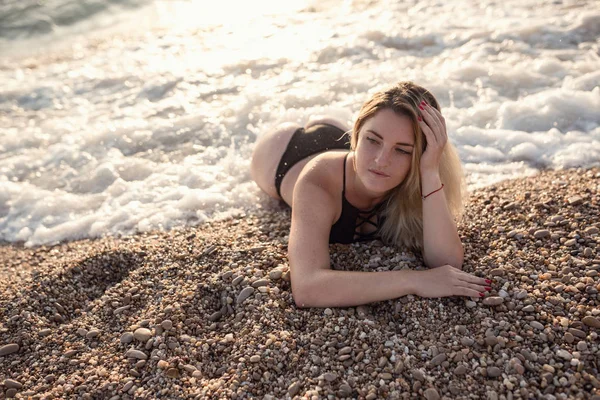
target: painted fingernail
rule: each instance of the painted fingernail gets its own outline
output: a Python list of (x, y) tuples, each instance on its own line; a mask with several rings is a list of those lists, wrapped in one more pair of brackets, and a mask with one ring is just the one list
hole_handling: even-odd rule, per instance
[(484, 281), (489, 284), (493, 283), (492, 282), (491, 280), (487, 279)]
[(422, 105), (419, 105), (419, 107), (421, 110), (425, 110), (424, 109)]
[(422, 101), (421, 104), (425, 106), (428, 105), (425, 101)]
[(418, 116), (418, 120), (421, 121), (422, 121), (422, 120), (421, 116)]
[(484, 293), (480, 293), (482, 292), (479, 293), (480, 297), (484, 297), (485, 296)]
[(486, 292), (487, 291), (491, 291), (491, 287), (485, 287)]

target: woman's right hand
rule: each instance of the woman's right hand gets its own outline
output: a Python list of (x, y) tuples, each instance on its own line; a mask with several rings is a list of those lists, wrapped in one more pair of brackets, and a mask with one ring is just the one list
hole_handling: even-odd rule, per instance
[(433, 298), (454, 296), (483, 297), (480, 293), (491, 290), (491, 281), (486, 279), (477, 277), (449, 265), (445, 265), (439, 267), (419, 272), (415, 277), (414, 295), (415, 294), (421, 297)]

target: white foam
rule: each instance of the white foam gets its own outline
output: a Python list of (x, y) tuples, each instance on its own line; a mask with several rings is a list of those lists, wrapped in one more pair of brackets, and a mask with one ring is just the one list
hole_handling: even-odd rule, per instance
[[(542, 3), (532, 0), (507, 0), (501, 7), (493, 0), (481, 0), (467, 7), (461, 3), (426, 0), (415, 3), (362, 0), (347, 2), (302, 0), (272, 3), (260, 0), (244, 7), (244, 13), (231, 13), (232, 1), (221, 2), (219, 7), (206, 7), (206, 0), (174, 2), (156, 1), (133, 16), (120, 16), (136, 23), (120, 24), (119, 29), (79, 35), (81, 28), (53, 33), (35, 43), (14, 42), (19, 51), (0, 54), (0, 171), (0, 239), (32, 245), (193, 225), (274, 204), (249, 178), (249, 163), (254, 143), (261, 134), (284, 121), (303, 123), (320, 115), (333, 115), (350, 126), (360, 106), (370, 94), (399, 80), (412, 80), (430, 89), (441, 102), (451, 140), (463, 160), (470, 188), (482, 187), (502, 179), (539, 173), (540, 169), (598, 165), (600, 159), (600, 59), (599, 55), (600, 7), (596, 1)], [(16, 56), (27, 46), (45, 51)]]

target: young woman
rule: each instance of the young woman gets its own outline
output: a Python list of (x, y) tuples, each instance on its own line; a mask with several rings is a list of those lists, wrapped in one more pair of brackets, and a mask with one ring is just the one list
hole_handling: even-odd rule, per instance
[[(454, 219), (459, 217), (462, 210), (462, 171), (456, 151), (447, 140), (446, 126), (437, 101), (429, 91), (411, 82), (401, 82), (388, 90), (376, 93), (363, 105), (348, 140), (344, 124), (332, 118), (322, 118), (308, 123), (305, 128), (288, 123), (261, 137), (254, 150), (251, 166), (252, 177), (261, 189), (274, 198), (281, 199), (293, 208), (288, 250), (293, 298), (298, 307), (354, 306), (414, 294), (424, 297), (464, 296), (483, 297), (491, 282), (462, 271), (463, 250)], [(377, 239), (421, 252), (428, 270), (406, 270), (379, 272), (338, 271), (330, 269), (329, 243), (348, 243)]]

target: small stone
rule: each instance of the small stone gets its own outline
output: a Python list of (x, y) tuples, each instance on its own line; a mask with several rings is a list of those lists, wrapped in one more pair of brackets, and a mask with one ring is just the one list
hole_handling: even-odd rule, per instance
[(257, 288), (265, 286), (269, 285), (268, 284), (268, 280), (266, 279), (261, 279), (257, 280), (252, 283), (252, 287)]
[(6, 398), (14, 398), (18, 392), (18, 390), (14, 388), (10, 388), (5, 392)]
[(600, 328), (600, 321), (599, 319), (592, 316), (585, 316), (582, 320), (583, 323), (588, 326), (595, 328)]
[(571, 239), (569, 240), (568, 240), (563, 244), (568, 247), (573, 246), (577, 244), (577, 239)]
[(173, 323), (172, 321), (167, 319), (167, 320), (162, 321), (161, 326), (164, 329), (168, 331), (169, 330), (173, 327)]
[(429, 388), (425, 390), (423, 396), (428, 400), (439, 400), (440, 398), (440, 396), (438, 392), (435, 388)]
[(476, 307), (477, 303), (471, 300), (466, 300), (465, 302), (465, 306), (470, 309)]
[(11, 379), (7, 379), (4, 381), (4, 385), (5, 385), (7, 389), (13, 388), (18, 390), (22, 389), (23, 385), (19, 382)]
[(44, 330), (40, 330), (39, 333), (40, 337), (45, 337), (51, 334), (52, 332), (52, 330), (50, 329), (42, 329)]
[(523, 299), (523, 298), (527, 297), (527, 291), (525, 290), (520, 290), (515, 294), (515, 298), (519, 300)]
[(484, 299), (483, 302), (484, 305), (492, 306), (496, 306), (502, 304), (504, 301), (502, 297), (496, 296), (492, 296)]
[(126, 352), (126, 357), (129, 358), (133, 358), (141, 360), (147, 360), (148, 356), (143, 352), (138, 350), (132, 349), (131, 349)]
[(292, 397), (296, 395), (299, 391), (301, 387), (301, 383), (297, 381), (297, 382), (292, 383), (288, 388), (288, 394)]
[(167, 369), (169, 367), (169, 363), (167, 361), (163, 360), (159, 360), (157, 364), (157, 367), (160, 369)]
[(393, 374), (385, 372), (380, 374), (380, 378), (384, 380), (391, 380), (393, 376), (391, 375)]
[(122, 334), (120, 338), (120, 342), (124, 344), (128, 344), (132, 342), (134, 338), (134, 336), (132, 332), (126, 332)]
[(561, 349), (556, 352), (557, 357), (558, 356), (566, 360), (570, 361), (573, 357), (569, 352), (563, 349)]
[(430, 360), (432, 366), (438, 366), (447, 359), (447, 358), (446, 354), (442, 353), (441, 353), (434, 357), (433, 357), (431, 361)]
[(126, 383), (123, 387), (122, 391), (125, 392), (129, 391), (134, 384), (134, 381), (130, 381)]
[(464, 346), (469, 346), (473, 345), (474, 341), (474, 339), (466, 337), (462, 337), (464, 338), (461, 338), (461, 344)]
[(146, 328), (139, 328), (135, 330), (134, 334), (133, 334), (135, 339), (141, 342), (146, 343), (152, 336), (152, 331)]
[(76, 331), (79, 336), (84, 337), (86, 336), (88, 331), (84, 328), (78, 328), (77, 331)]
[(531, 321), (530, 324), (533, 328), (540, 330), (542, 330), (544, 329), (544, 325), (537, 321)]
[(584, 341), (579, 341), (576, 346), (578, 351), (586, 351), (588, 347), (586, 342)]
[(240, 292), (236, 300), (236, 303), (239, 304), (243, 303), (243, 302), (251, 296), (254, 292), (254, 288), (250, 286), (247, 286)]
[(167, 369), (166, 373), (165, 373), (167, 377), (172, 378), (177, 378), (179, 375), (179, 373), (178, 369), (174, 368), (170, 368), (168, 369)]
[(593, 255), (593, 250), (591, 248), (587, 247), (584, 250), (584, 256), (587, 257), (592, 257)]
[(543, 370), (552, 374), (554, 374), (555, 370), (556, 369), (552, 366), (548, 364), (544, 364), (542, 368)]
[(523, 310), (521, 311), (528, 312), (534, 312), (535, 310), (534, 306), (530, 304), (531, 305), (527, 305), (521, 309)]
[(334, 373), (330, 372), (327, 372), (323, 374), (318, 378), (328, 382), (332, 382), (336, 380), (338, 377), (338, 375)]
[(568, 204), (573, 206), (582, 204), (583, 202), (583, 198), (579, 196), (568, 197)]
[(457, 334), (463, 335), (467, 332), (466, 327), (465, 325), (458, 325), (454, 327)]
[(328, 316), (332, 315), (333, 314), (333, 310), (332, 312), (331, 308), (325, 308), (324, 310), (324, 314)]
[(84, 336), (88, 339), (93, 339), (99, 336), (100, 332), (100, 331), (96, 329), (93, 329), (91, 330)]
[(569, 328), (568, 332), (577, 337), (584, 338), (586, 338), (586, 333), (583, 331), (579, 329), (575, 328)]
[(491, 270), (490, 270), (489, 274), (492, 276), (503, 276), (505, 272), (502, 268), (496, 268)]
[(282, 267), (279, 267), (275, 268), (269, 272), (269, 277), (274, 280), (277, 280), (281, 278), (283, 272), (283, 268)]
[(254, 355), (250, 357), (250, 362), (255, 363), (256, 363), (260, 362), (261, 358), (260, 355)]
[(417, 380), (422, 382), (423, 381), (425, 380), (425, 377), (422, 371), (418, 369), (413, 369), (411, 372), (412, 376)]
[(545, 229), (541, 229), (543, 230), (538, 230), (534, 232), (534, 236), (536, 239), (540, 239), (550, 236), (550, 231)]
[(564, 340), (569, 344), (574, 342), (574, 337), (570, 332), (566, 332), (563, 337)]
[(214, 322), (218, 320), (222, 317), (222, 313), (220, 311), (216, 311), (209, 316), (209, 320), (212, 322)]
[(466, 366), (462, 364), (458, 366), (454, 369), (454, 374), (457, 375), (462, 375), (466, 374), (467, 370)]
[(5, 356), (16, 352), (20, 349), (19, 348), (18, 344), (12, 343), (11, 344), (7, 344), (1, 347), (0, 348), (0, 357), (3, 356)]
[(487, 367), (487, 376), (493, 378), (501, 376), (502, 372), (501, 371), (498, 367), (493, 366), (491, 367)]
[(344, 397), (348, 397), (351, 396), (352, 392), (352, 388), (347, 384), (342, 384), (339, 386), (340, 394), (340, 395)]

